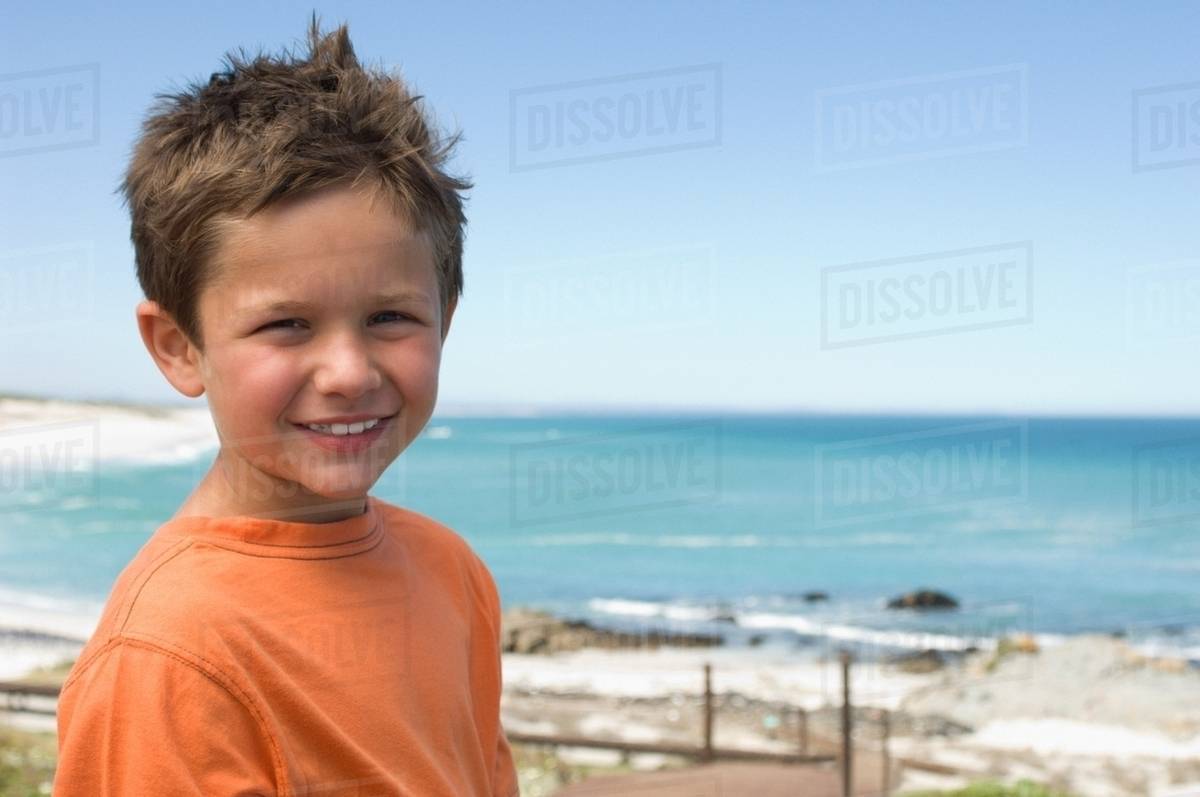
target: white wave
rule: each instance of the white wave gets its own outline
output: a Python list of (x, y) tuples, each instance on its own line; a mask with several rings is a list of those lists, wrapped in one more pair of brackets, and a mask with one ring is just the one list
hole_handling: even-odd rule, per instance
[(103, 608), (103, 603), (79, 599), (71, 599), (0, 587), (0, 628), (27, 630), (81, 641), (87, 639), (94, 631)]
[(688, 534), (650, 536), (630, 533), (615, 532), (613, 533), (594, 533), (543, 535), (529, 539), (528, 544), (534, 546), (571, 546), (618, 545), (675, 548), (759, 547), (770, 542), (755, 534), (733, 535), (704, 535)]
[(1200, 645), (1192, 645), (1164, 639), (1154, 639), (1129, 645), (1135, 652), (1148, 658), (1171, 658), (1175, 657), (1182, 658), (1192, 661), (1200, 662)]
[(893, 533), (868, 533), (853, 535), (790, 536), (753, 534), (649, 534), (622, 532), (551, 534), (532, 537), (525, 543), (534, 546), (637, 546), (667, 548), (730, 548), (753, 547), (782, 548), (841, 548), (887, 546), (906, 546), (911, 547), (930, 544), (933, 538), (928, 535)]
[(661, 617), (667, 619), (686, 621), (709, 621), (715, 619), (718, 613), (712, 609), (658, 603), (654, 602), (623, 599), (605, 599), (598, 598), (588, 601), (588, 607), (593, 610), (604, 613), (640, 617)]
[(424, 436), (430, 439), (440, 440), (452, 438), (453, 432), (453, 427), (446, 425), (440, 425), (427, 427)]
[(194, 462), (214, 453), (219, 447), (219, 441), (208, 441), (199, 443), (180, 443), (160, 451), (148, 452), (141, 452), (137, 454), (113, 459), (130, 464), (151, 465), (173, 465)]
[[(996, 634), (942, 633), (909, 629), (882, 629), (777, 612), (732, 612), (738, 627), (763, 631), (776, 630), (883, 648), (964, 652), (971, 648), (987, 651), (995, 649), (997, 642)], [(646, 618), (655, 617), (679, 621), (706, 622), (731, 615), (729, 611), (714, 607), (700, 607), (640, 600), (594, 598), (586, 604), (594, 611), (608, 614)], [(1040, 633), (1032, 635), (1035, 642), (1044, 648), (1060, 644), (1067, 638), (1063, 635)]]
[(856, 534), (807, 536), (800, 536), (794, 542), (796, 546), (814, 548), (838, 548), (888, 546), (917, 546), (928, 545), (934, 542), (934, 536), (926, 534), (910, 534), (890, 532)]
[(1078, 512), (1067, 514), (1054, 514), (1043, 511), (1036, 511), (1030, 507), (995, 506), (973, 508), (966, 516), (949, 522), (948, 530), (959, 533), (1035, 532), (1058, 533), (1063, 543), (1082, 541), (1092, 545), (1099, 539), (1127, 532), (1127, 524), (1104, 511)]
[(95, 504), (88, 495), (70, 495), (57, 502), (57, 506), (59, 509), (71, 511), (90, 508)]
[(801, 634), (877, 646), (921, 650), (964, 651), (972, 647), (989, 650), (995, 646), (995, 640), (985, 636), (966, 636), (911, 630), (884, 630), (845, 624), (822, 622), (796, 615), (769, 613), (749, 613), (736, 616), (738, 624), (743, 627), (763, 630), (768, 629), (786, 629)]

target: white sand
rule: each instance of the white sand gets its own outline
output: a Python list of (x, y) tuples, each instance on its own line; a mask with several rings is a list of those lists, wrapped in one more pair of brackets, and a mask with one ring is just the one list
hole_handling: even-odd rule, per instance
[(1177, 741), (1164, 734), (1134, 730), (1121, 726), (1062, 719), (1024, 719), (1020, 720), (999, 720), (987, 723), (971, 736), (972, 744), (998, 750), (1028, 750), (1041, 755), (1109, 756), (1117, 758), (1132, 758), (1141, 757), (1188, 760), (1193, 759), (1200, 760), (1200, 735), (1185, 741)]
[(194, 407), (174, 408), (51, 399), (0, 398), (0, 449), (10, 455), (1, 461), (9, 468), (20, 465), (62, 462), (58, 454), (64, 444), (69, 445), (77, 460), (139, 463), (161, 463), (187, 461), (218, 446), (218, 438), (207, 407), (201, 403)]
[[(913, 713), (942, 715), (977, 729), (1001, 720), (1067, 720), (1162, 735), (1184, 742), (1200, 734), (1200, 718), (1195, 711), (1200, 702), (1200, 672), (1193, 669), (1170, 671), (1154, 660), (1144, 658), (1122, 641), (1099, 635), (1082, 635), (1033, 655), (1011, 654), (989, 673), (974, 665), (961, 672), (948, 670), (926, 692), (909, 697), (904, 707)], [(1118, 739), (1107, 748), (1115, 753), (1126, 745)], [(1053, 725), (1044, 725), (1048, 739), (1057, 735)]]
[[(810, 710), (841, 702), (841, 666), (834, 660), (819, 662), (777, 651), (738, 649), (661, 648), (655, 651), (615, 651), (587, 649), (548, 656), (512, 654), (504, 655), (504, 680), (507, 687), (563, 694), (587, 694), (629, 697), (653, 697), (668, 694), (703, 694), (703, 663), (712, 663), (712, 686), (714, 693), (736, 693), (749, 698), (784, 702)], [(861, 665), (852, 669), (851, 687), (856, 704), (894, 709), (906, 695), (933, 682), (932, 676), (908, 674), (876, 666)]]
[[(903, 769), (903, 789), (936, 785), (950, 789), (983, 778), (1013, 781), (1022, 778), (1068, 786), (1075, 793), (1096, 797), (1171, 793), (1181, 784), (1200, 780), (1200, 722), (1193, 718), (1200, 699), (1200, 672), (1142, 658), (1123, 642), (1104, 636), (1073, 637), (1035, 654), (1012, 653), (990, 672), (983, 667), (985, 655), (928, 675), (909, 675), (883, 665), (857, 664), (852, 667), (851, 694), (856, 705), (899, 709), (910, 719), (935, 727), (946, 720), (964, 727), (958, 734), (911, 730), (904, 722), (893, 724), (892, 755), (957, 768), (959, 776), (938, 776), (913, 768)], [(841, 705), (840, 666), (834, 661), (813, 661), (777, 650), (692, 649), (645, 651), (585, 650), (548, 656), (505, 654), (503, 662), (506, 689), (575, 698), (586, 695), (638, 698), (703, 694), (703, 663), (711, 662), (714, 692), (812, 708)], [(631, 719), (620, 720), (615, 711), (586, 721), (592, 729), (623, 737)], [(653, 728), (633, 722), (636, 739), (651, 739)], [(738, 740), (761, 750), (772, 746), (766, 739)], [(547, 733), (547, 728), (523, 728), (519, 722), (513, 729)]]

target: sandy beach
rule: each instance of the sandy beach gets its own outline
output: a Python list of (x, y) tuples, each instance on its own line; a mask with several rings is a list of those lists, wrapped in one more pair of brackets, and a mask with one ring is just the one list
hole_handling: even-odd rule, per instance
[[(1034, 653), (1009, 653), (987, 669), (995, 654), (976, 653), (933, 673), (913, 674), (889, 665), (862, 663), (852, 666), (851, 690), (856, 728), (856, 756), (878, 763), (883, 743), (878, 708), (890, 711), (889, 751), (896, 793), (923, 788), (957, 788), (982, 779), (1014, 781), (1024, 778), (1090, 797), (1181, 794), (1200, 783), (1200, 670), (1140, 656), (1119, 639), (1085, 635)], [(551, 654), (505, 654), (502, 718), (509, 733), (699, 746), (703, 734), (703, 664), (711, 664), (715, 707), (714, 746), (792, 754), (801, 750), (800, 711), (804, 710), (808, 754), (837, 753), (841, 674), (836, 660), (810, 660), (805, 652), (660, 648), (656, 650), (584, 650)], [(623, 756), (613, 750), (561, 747), (555, 752), (564, 764), (617, 767)], [(654, 753), (635, 753), (626, 759), (631, 768), (647, 771), (686, 765), (685, 759)], [(53, 716), (5, 711), (4, 723), (25, 730), (54, 731)], [(34, 659), (12, 656), (11, 640), (4, 638), (3, 665), (9, 673)], [(60, 645), (58, 655), (73, 655), (69, 645)]]
[(24, 451), (40, 442), (46, 449), (67, 434), (82, 444), (82, 456), (105, 462), (167, 463), (187, 460), (218, 445), (218, 438), (207, 407), (201, 402), (193, 407), (166, 407), (102, 401), (87, 402), (16, 396), (0, 396), (0, 433), (16, 448), (17, 440)]
[[(900, 764), (898, 789), (954, 788), (985, 778), (1011, 781), (1026, 778), (1087, 796), (1165, 794), (1200, 784), (1200, 669), (1175, 660), (1144, 658), (1122, 641), (1102, 636), (1079, 636), (1038, 652), (977, 653), (929, 674), (907, 673), (892, 665), (865, 663), (852, 666), (851, 691), (859, 733), (856, 744), (872, 754), (882, 745), (877, 709), (890, 710), (890, 755)], [(506, 729), (524, 733), (596, 736), (642, 742), (699, 743), (703, 664), (712, 663), (717, 712), (713, 737), (716, 745), (794, 753), (798, 748), (797, 707), (807, 711), (811, 750), (835, 752), (840, 701), (840, 672), (835, 660), (807, 661), (805, 652), (718, 650), (607, 651), (587, 650), (545, 656), (508, 654), (504, 657)], [(641, 766), (661, 766), (660, 756), (642, 756)], [(579, 751), (584, 760), (605, 759), (595, 751)]]

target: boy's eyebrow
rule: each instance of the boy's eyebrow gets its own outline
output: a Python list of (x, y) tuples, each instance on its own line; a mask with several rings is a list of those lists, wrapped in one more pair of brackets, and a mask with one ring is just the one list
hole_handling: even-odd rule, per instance
[[(411, 291), (401, 291), (376, 295), (372, 297), (372, 302), (378, 304), (393, 304), (428, 303), (430, 299), (426, 293)], [(313, 309), (313, 303), (300, 300), (281, 300), (262, 306), (252, 306), (247, 312), (258, 313), (293, 312)]]

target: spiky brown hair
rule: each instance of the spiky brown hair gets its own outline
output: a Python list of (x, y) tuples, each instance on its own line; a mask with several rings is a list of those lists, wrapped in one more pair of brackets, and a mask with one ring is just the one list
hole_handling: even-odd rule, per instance
[(362, 67), (356, 56), (345, 24), (325, 35), (314, 12), (308, 31), (308, 53), (303, 59), (285, 50), (280, 57), (226, 53), (224, 70), (177, 93), (160, 93), (148, 114), (120, 189), (129, 207), (138, 278), (145, 296), (165, 309), (194, 344), (204, 350), (197, 309), (201, 289), (213, 278), (212, 258), (225, 221), (249, 217), (280, 200), (335, 184), (372, 181), (415, 228), (430, 235), (443, 307), (463, 292), (462, 255), (466, 221), (461, 193), (473, 187), (466, 178), (451, 176), (443, 169), (462, 133), (441, 137), (421, 107), (421, 95), (411, 95), (400, 74)]

